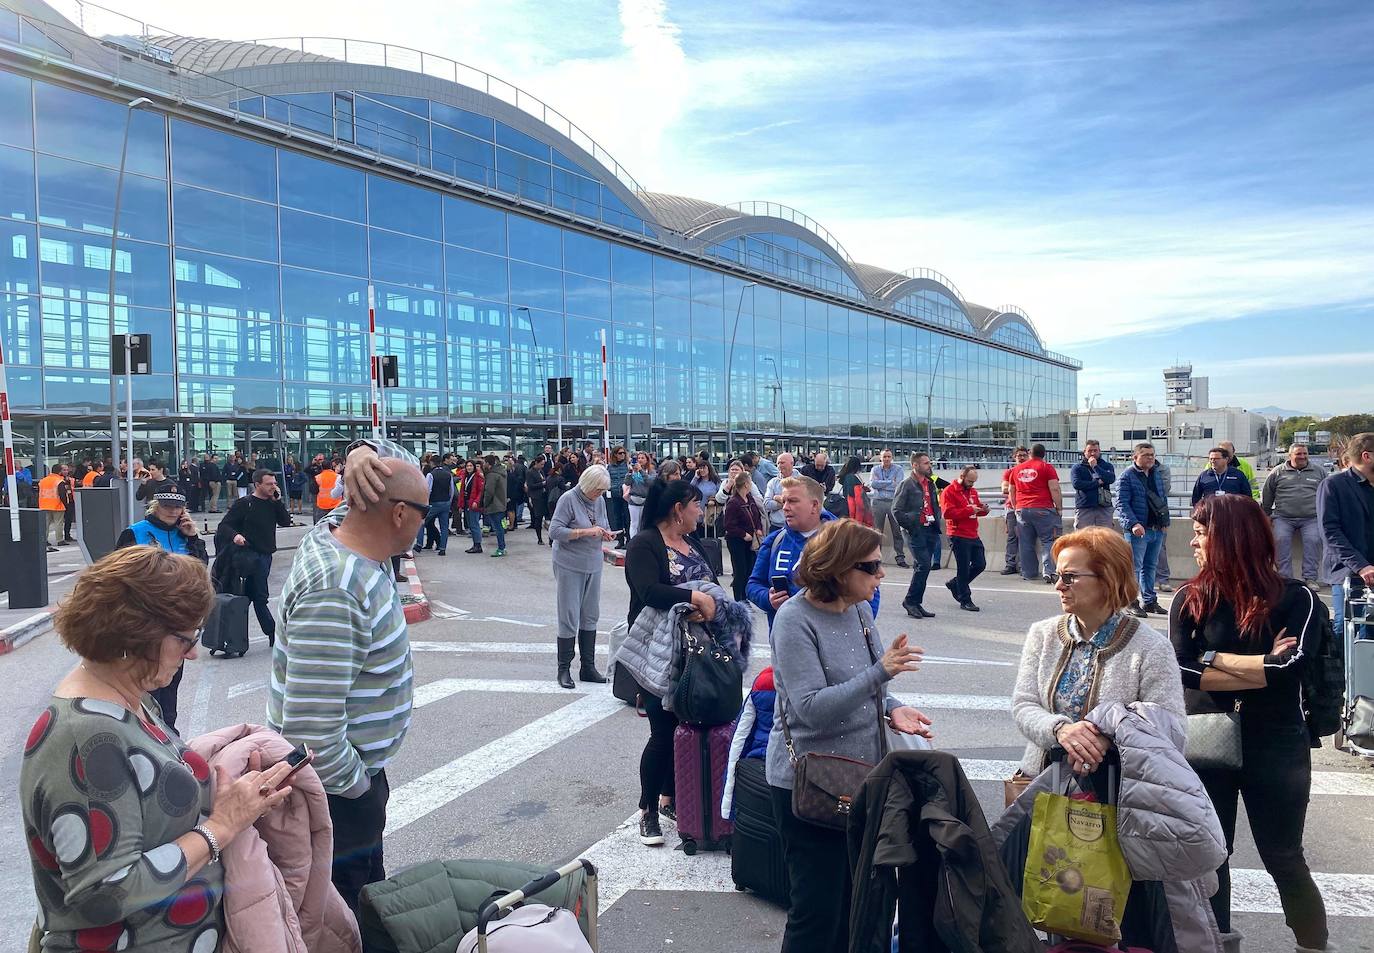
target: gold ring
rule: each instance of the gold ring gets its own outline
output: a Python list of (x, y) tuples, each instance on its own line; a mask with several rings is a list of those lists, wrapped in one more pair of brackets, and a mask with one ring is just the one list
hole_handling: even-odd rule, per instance
[(264, 784), (259, 787), (258, 792), (262, 797), (268, 797), (272, 792), (272, 787), (268, 784)]

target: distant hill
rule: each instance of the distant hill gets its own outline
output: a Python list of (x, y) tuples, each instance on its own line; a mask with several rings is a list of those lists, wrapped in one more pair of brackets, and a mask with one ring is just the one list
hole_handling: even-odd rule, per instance
[(1254, 413), (1274, 417), (1291, 418), (1309, 416), (1321, 417), (1323, 415), (1303, 411), (1299, 411), (1273, 406), (1264, 406), (1250, 409)]

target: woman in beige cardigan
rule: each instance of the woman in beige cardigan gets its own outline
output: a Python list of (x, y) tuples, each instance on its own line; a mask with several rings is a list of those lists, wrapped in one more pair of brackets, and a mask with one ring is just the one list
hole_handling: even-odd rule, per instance
[(1123, 611), (1137, 599), (1131, 549), (1117, 533), (1095, 526), (1059, 538), (1051, 549), (1056, 563), (1056, 586), (1064, 613), (1031, 625), (1025, 643), (1012, 702), (1013, 721), (1028, 741), (1020, 772), (1033, 777), (1046, 767), (1048, 751), (1056, 745), (1062, 747), (1073, 770), (1082, 774), (1096, 769), (1111, 748), (1111, 741), (1083, 717), (1100, 703), (1152, 702), (1184, 717), (1180, 670), (1167, 637)]

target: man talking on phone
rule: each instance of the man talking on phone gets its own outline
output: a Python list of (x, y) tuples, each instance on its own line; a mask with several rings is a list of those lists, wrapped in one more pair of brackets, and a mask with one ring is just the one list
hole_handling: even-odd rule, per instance
[[(786, 525), (769, 534), (761, 543), (746, 589), (747, 599), (767, 613), (770, 631), (777, 609), (798, 590), (792, 580), (793, 571), (808, 540), (816, 534), (823, 523), (837, 518), (821, 506), (826, 492), (821, 483), (807, 476), (796, 475), (781, 480), (781, 509)], [(870, 604), (876, 618), (880, 602), (880, 593), (876, 591)]]
[(276, 624), (270, 610), (268, 584), (276, 542), (276, 528), (293, 526), (292, 518), (281, 498), (275, 475), (269, 470), (260, 468), (253, 472), (253, 492), (234, 501), (226, 513), (215, 534), (216, 558), (212, 577), (221, 584), (221, 591), (230, 591), (222, 583), (237, 578), (243, 579), (243, 594), (251, 599), (260, 627), (271, 645), (275, 644)]

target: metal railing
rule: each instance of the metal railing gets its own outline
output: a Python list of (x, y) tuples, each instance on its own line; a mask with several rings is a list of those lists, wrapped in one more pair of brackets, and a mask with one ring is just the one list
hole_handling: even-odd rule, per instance
[(713, 226), (742, 217), (753, 216), (780, 219), (802, 227), (820, 239), (853, 270), (855, 262), (833, 233), (799, 210), (776, 202), (757, 200), (749, 200), (730, 204), (720, 207), (727, 210), (737, 212), (739, 216), (725, 216), (715, 209), (697, 217), (684, 233), (689, 237), (695, 237)]
[(1022, 309), (1016, 305), (1008, 304), (1003, 304), (996, 307), (995, 314), (1014, 314), (1024, 319), (1033, 330), (1034, 326), (1029, 315)]
[(890, 278), (875, 291), (875, 297), (884, 298), (892, 291), (906, 281), (912, 279), (924, 279), (931, 280), (943, 285), (952, 291), (960, 303), (967, 306), (967, 301), (955, 283), (940, 271), (923, 267), (909, 268)]

